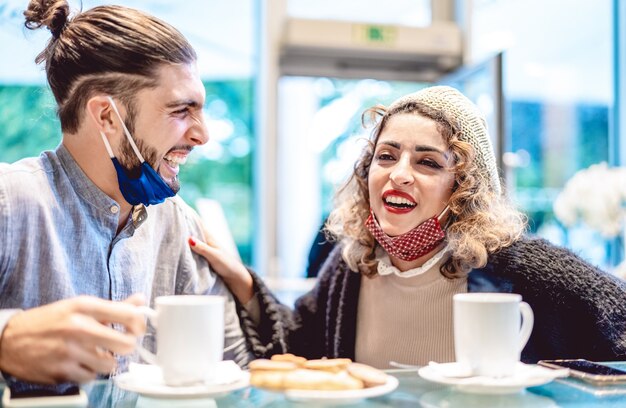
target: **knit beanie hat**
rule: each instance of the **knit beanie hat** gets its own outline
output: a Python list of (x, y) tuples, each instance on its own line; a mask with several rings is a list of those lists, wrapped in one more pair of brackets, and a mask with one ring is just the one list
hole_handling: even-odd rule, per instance
[(418, 103), (423, 104), (433, 109), (441, 111), (459, 127), (460, 132), (458, 139), (468, 143), (475, 149), (475, 157), (479, 170), (490, 184), (491, 189), (497, 194), (501, 194), (501, 186), (498, 174), (495, 157), (486, 126), (486, 120), (475, 104), (457, 90), (447, 86), (432, 86), (399, 98), (390, 105), (387, 110), (391, 111), (409, 103)]

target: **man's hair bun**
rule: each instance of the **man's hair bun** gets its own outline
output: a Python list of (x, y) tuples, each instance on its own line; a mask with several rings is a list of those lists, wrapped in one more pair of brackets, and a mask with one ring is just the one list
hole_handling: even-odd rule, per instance
[(52, 34), (54, 40), (60, 36), (68, 21), (69, 11), (69, 6), (66, 0), (31, 0), (26, 11), (24, 11), (25, 20), (25, 26), (29, 29), (37, 29), (43, 26), (47, 27)]

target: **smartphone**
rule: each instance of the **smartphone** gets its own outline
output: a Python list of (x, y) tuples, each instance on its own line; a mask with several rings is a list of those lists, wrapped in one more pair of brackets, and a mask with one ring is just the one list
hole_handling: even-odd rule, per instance
[(540, 360), (538, 363), (539, 365), (551, 368), (566, 368), (570, 369), (570, 376), (580, 379), (584, 381), (598, 385), (602, 385), (626, 383), (626, 371), (583, 359), (567, 359), (565, 360)]
[(87, 407), (88, 403), (87, 394), (76, 385), (73, 385), (65, 388), (60, 392), (57, 390), (42, 388), (33, 389), (32, 387), (20, 387), (12, 385), (10, 386), (5, 386), (2, 399), (2, 408), (34, 408), (57, 407)]

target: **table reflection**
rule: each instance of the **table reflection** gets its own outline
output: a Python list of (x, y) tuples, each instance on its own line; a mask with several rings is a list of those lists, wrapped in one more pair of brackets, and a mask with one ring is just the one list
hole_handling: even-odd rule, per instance
[(193, 408), (217, 408), (218, 405), (215, 399), (211, 398), (188, 399), (184, 400), (177, 400), (157, 399), (148, 397), (138, 396), (135, 407), (138, 408), (174, 408), (178, 407)]
[(499, 408), (549, 408), (558, 407), (554, 400), (547, 397), (540, 396), (527, 391), (523, 391), (517, 394), (509, 395), (490, 395), (468, 394), (460, 393), (448, 388), (444, 389), (427, 392), (420, 397), (419, 402), (423, 408), (429, 408), (441, 407), (454, 408), (482, 408), (486, 407)]

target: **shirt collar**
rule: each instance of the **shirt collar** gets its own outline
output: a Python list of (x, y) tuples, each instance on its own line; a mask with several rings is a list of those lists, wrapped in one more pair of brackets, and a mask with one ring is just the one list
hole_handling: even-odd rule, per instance
[(423, 274), (431, 270), (433, 266), (438, 265), (448, 253), (448, 245), (447, 245), (439, 251), (421, 266), (402, 272), (391, 263), (389, 256), (380, 246), (376, 250), (376, 258), (378, 261), (377, 271), (379, 275), (384, 276), (393, 274), (399, 277), (405, 278), (409, 278)]
[[(104, 209), (108, 213), (113, 205), (118, 206), (120, 205), (96, 186), (93, 182), (83, 171), (79, 166), (73, 157), (64, 145), (60, 143), (55, 152), (75, 192), (83, 198), (88, 203), (92, 206), (98, 209)], [(147, 212), (145, 206), (141, 204), (133, 207), (131, 213), (131, 217), (134, 228), (138, 228), (147, 218)]]

